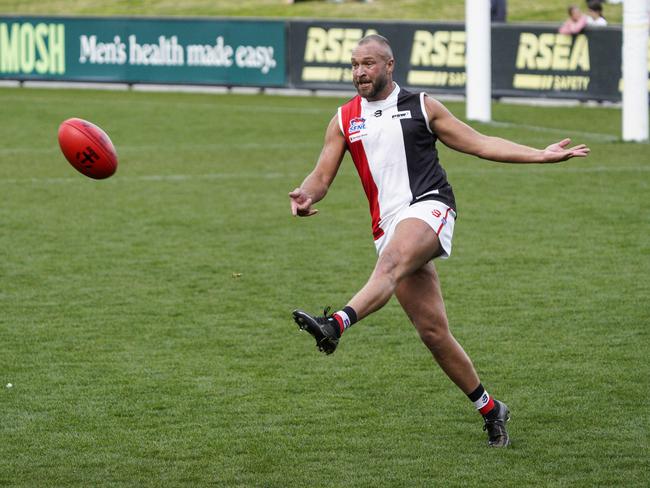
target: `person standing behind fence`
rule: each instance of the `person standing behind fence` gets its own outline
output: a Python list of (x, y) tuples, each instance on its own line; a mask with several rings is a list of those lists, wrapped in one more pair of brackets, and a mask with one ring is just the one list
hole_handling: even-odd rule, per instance
[(506, 22), (507, 18), (507, 0), (491, 0), (491, 22)]
[(607, 26), (608, 22), (602, 15), (603, 10), (602, 3), (597, 0), (588, 0), (587, 3), (587, 25), (590, 27), (594, 27)]
[(574, 35), (580, 33), (586, 27), (587, 23), (587, 16), (582, 13), (579, 8), (575, 5), (568, 6), (568, 19), (563, 23), (558, 32), (561, 34), (565, 34)]

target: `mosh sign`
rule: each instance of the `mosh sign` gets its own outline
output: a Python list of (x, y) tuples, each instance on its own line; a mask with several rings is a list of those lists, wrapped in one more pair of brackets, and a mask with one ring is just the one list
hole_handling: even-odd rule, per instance
[(14, 18), (0, 17), (0, 78), (77, 80), (84, 81), (183, 83), (230, 85), (281, 86), (285, 85), (285, 23), (277, 21), (258, 22), (253, 21), (157, 19), (83, 18)]
[(60, 23), (44, 22), (35, 23), (23, 22), (16, 22), (8, 23), (0, 21), (0, 76), (6, 74), (17, 75), (15, 74), (58, 75), (65, 74), (66, 69), (65, 36), (65, 25)]

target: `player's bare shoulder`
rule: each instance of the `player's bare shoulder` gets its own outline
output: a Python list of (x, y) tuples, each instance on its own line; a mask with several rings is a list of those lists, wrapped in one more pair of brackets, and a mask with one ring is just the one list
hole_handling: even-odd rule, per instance
[(327, 132), (331, 132), (339, 135), (342, 137), (344, 136), (343, 129), (341, 125), (340, 116), (337, 111), (330, 120), (327, 127)]
[(426, 93), (424, 93), (423, 100), (429, 126), (435, 132), (436, 123), (441, 120), (443, 120), (448, 117), (452, 116), (448, 109), (438, 100)]
[(446, 116), (450, 113), (448, 110), (441, 102), (425, 92), (423, 99), (428, 118), (430, 124), (435, 121), (435, 119)]

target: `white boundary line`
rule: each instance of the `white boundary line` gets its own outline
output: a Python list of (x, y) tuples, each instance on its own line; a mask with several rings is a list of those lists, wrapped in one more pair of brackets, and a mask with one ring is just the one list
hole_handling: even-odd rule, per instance
[[(289, 96), (318, 96), (347, 97), (353, 95), (354, 91), (316, 91), (276, 88), (262, 89), (247, 87), (232, 87), (192, 85), (173, 85), (106, 83), (61, 82), (31, 81), (20, 82), (13, 80), (2, 80), (0, 86), (15, 88), (26, 87), (57, 89), (90, 89), (123, 91), (131, 89), (143, 92), (171, 92), (225, 94), (229, 93), (242, 94), (263, 94)], [(569, 130), (526, 124), (519, 124), (507, 122), (491, 121), (485, 125), (497, 127), (512, 128), (522, 128), (534, 131), (565, 136), (570, 135), (585, 138), (610, 142), (621, 140), (618, 136), (603, 133)], [(290, 113), (324, 113), (323, 109), (313, 108), (259, 105), (254, 107), (231, 104), (221, 104), (213, 109), (224, 108), (242, 111)], [(503, 98), (502, 103), (524, 104), (552, 106), (554, 101), (546, 99)], [(143, 103), (147, 105), (179, 105), (186, 106), (191, 104), (180, 102), (158, 102), (154, 101), (138, 102), (131, 100), (124, 100), (130, 105), (137, 103)], [(576, 100), (557, 100), (556, 106), (578, 105), (588, 107), (601, 106), (592, 104), (583, 104)], [(0, 154), (21, 152), (21, 148), (0, 148)], [(462, 96), (455, 95), (447, 98), (453, 101), (463, 100)], [(610, 104), (606, 107), (620, 107), (620, 104)], [(438, 99), (445, 100), (445, 96), (436, 95)], [(11, 100), (17, 100), (17, 97), (10, 97)], [(118, 100), (110, 103), (120, 103)]]
[[(159, 151), (167, 149), (206, 150), (217, 150), (230, 149), (234, 150), (249, 149), (253, 150), (258, 149), (270, 150), (290, 148), (320, 148), (322, 145), (321, 141), (315, 140), (311, 142), (281, 143), (280, 142), (268, 143), (253, 142), (238, 144), (236, 147), (229, 143), (175, 144), (168, 145), (162, 144), (126, 145), (120, 145), (118, 149), (120, 154), (155, 150)], [(28, 153), (46, 154), (50, 153), (55, 154), (59, 154), (59, 149), (55, 144), (50, 147), (44, 147), (36, 148), (28, 147), (0, 148), (0, 156), (6, 155), (7, 156)]]
[[(267, 180), (299, 178), (302, 173), (256, 172), (254, 173), (215, 173), (125, 176), (117, 175), (108, 179), (100, 181), (94, 180), (99, 184), (109, 183), (113, 184), (137, 182), (173, 182), (247, 179), (252, 180)], [(650, 165), (611, 167), (603, 166), (574, 166), (561, 168), (554, 165), (559, 173), (579, 173), (584, 174), (607, 173), (619, 173), (650, 172)], [(90, 180), (80, 175), (72, 177), (15, 178), (0, 178), (0, 185), (33, 184), (58, 184), (77, 183)], [(504, 165), (480, 168), (453, 168), (448, 170), (449, 175), (460, 174), (483, 174), (501, 172), (509, 170)], [(530, 175), (539, 176), (555, 176), (555, 173), (545, 173), (535, 172)]]
[[(357, 93), (353, 90), (314, 90), (293, 88), (233, 86), (161, 84), (137, 83), (132, 84), (122, 83), (43, 81), (36, 81), (0, 80), (0, 86), (32, 88), (110, 90), (121, 91), (130, 90), (148, 92), (214, 93), (219, 94), (227, 93), (248, 94), (262, 94), (286, 96), (306, 96), (350, 98)], [(500, 97), (495, 100), (499, 103), (540, 106), (573, 106), (619, 108), (623, 105), (619, 102), (609, 102), (583, 101), (575, 99), (512, 97)], [(463, 101), (466, 97), (461, 94), (446, 94), (432, 92), (430, 95), (439, 100), (446, 101)]]
[[(121, 99), (123, 100), (111, 100), (111, 105), (146, 106), (185, 107), (196, 107), (202, 110), (218, 111), (222, 109), (250, 112), (291, 113), (317, 114), (330, 113), (334, 116), (335, 108), (328, 109), (301, 107), (294, 107), (283, 105), (271, 105), (267, 104), (247, 105), (231, 103), (219, 103), (212, 106), (206, 105), (204, 100), (163, 101), (149, 100)], [(11, 102), (33, 102), (34, 98), (26, 95), (10, 96), (4, 96), (0, 95), (0, 100), (7, 100)], [(84, 102), (87, 106), (91, 104), (105, 105), (107, 101), (101, 100), (88, 100)], [(57, 104), (61, 102), (48, 98), (38, 103), (47, 104)]]
[(294, 174), (278, 173), (223, 173), (191, 174), (150, 175), (132, 176), (121, 176), (117, 175), (105, 180), (93, 180), (80, 175), (72, 177), (17, 178), (0, 178), (0, 184), (6, 184), (10, 185), (19, 184), (58, 184), (77, 183), (85, 181), (95, 181), (99, 184), (107, 183), (116, 184), (123, 182), (179, 182), (197, 180), (233, 180), (248, 179), (253, 180), (260, 179), (264, 180), (290, 178), (297, 177), (298, 173)]
[[(327, 109), (258, 104), (254, 106), (228, 103), (210, 107), (199, 101), (160, 101), (148, 100), (144, 101), (130, 100), (112, 100), (111, 104), (159, 106), (176, 106), (183, 107), (195, 105), (206, 110), (235, 109), (240, 112), (252, 112), (314, 114), (320, 114), (332, 112)], [(619, 141), (620, 137), (610, 134), (594, 132), (572, 130), (507, 122), (493, 121), (481, 124), (488, 126), (508, 128), (522, 128), (534, 131), (565, 136), (569, 135), (608, 142)], [(32, 101), (32, 97), (24, 96), (18, 96), (4, 97), (0, 96), (0, 100), (7, 98), (11, 101)], [(20, 149), (0, 149), (0, 154), (7, 151), (19, 151)], [(95, 101), (91, 100), (86, 103), (105, 104), (102, 100)], [(59, 103), (54, 101), (50, 103)]]
[(569, 135), (573, 135), (586, 138), (603, 140), (609, 142), (617, 141), (621, 138), (609, 134), (585, 131), (580, 131), (557, 128), (552, 128), (543, 126), (539, 126), (507, 122), (492, 121), (486, 123), (484, 125), (507, 128), (522, 128), (533, 131), (551, 133), (555, 133), (566, 136)]

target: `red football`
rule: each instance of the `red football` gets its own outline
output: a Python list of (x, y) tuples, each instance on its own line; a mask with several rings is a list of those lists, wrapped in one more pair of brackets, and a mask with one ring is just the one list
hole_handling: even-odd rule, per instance
[(118, 160), (115, 149), (108, 135), (99, 127), (85, 120), (77, 118), (70, 118), (61, 123), (58, 132), (58, 141), (64, 155), (74, 168), (86, 176), (96, 179), (108, 178), (116, 172)]

